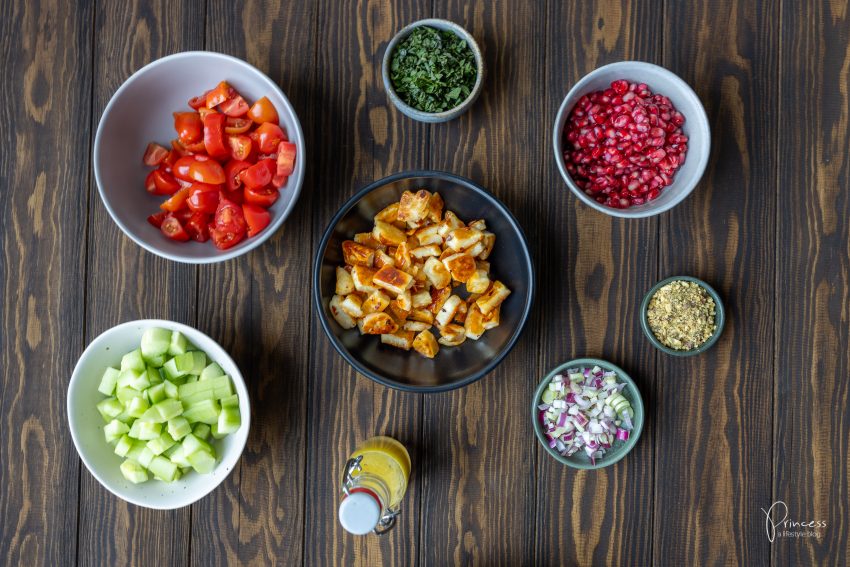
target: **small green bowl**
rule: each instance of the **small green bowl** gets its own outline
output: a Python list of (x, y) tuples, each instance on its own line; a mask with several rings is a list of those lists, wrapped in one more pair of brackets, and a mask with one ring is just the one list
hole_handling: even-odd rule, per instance
[[(653, 286), (645, 296), (640, 307), (640, 322), (642, 330), (651, 343), (660, 350), (670, 355), (682, 357), (700, 354), (712, 347), (720, 337), (725, 323), (725, 314), (723, 302), (715, 289), (702, 280), (688, 276), (673, 276), (660, 281)], [(715, 302), (715, 318), (716, 328), (711, 337), (697, 348), (689, 350), (677, 350), (666, 346), (658, 340), (650, 328), (647, 318), (647, 311), (650, 300), (661, 287), (671, 282), (683, 280), (696, 283), (705, 289)]]
[[(550, 371), (540, 383), (535, 392), (531, 407), (531, 413), (533, 426), (536, 437), (546, 452), (557, 461), (574, 468), (590, 470), (604, 468), (621, 460), (636, 444), (642, 432), (644, 421), (644, 410), (643, 401), (636, 384), (627, 373), (617, 366), (601, 359), (589, 358), (580, 358), (562, 364)], [(612, 448), (606, 451), (605, 455), (592, 464), (586, 454), (582, 451), (578, 452), (571, 456), (563, 456), (554, 449), (550, 448), (546, 439), (538, 416), (539, 412), (538, 406), (541, 402), (542, 394), (555, 375), (565, 373), (566, 369), (598, 365), (604, 370), (617, 372), (618, 380), (627, 384), (621, 393), (630, 403), (634, 412), (633, 423), (633, 429), (628, 440), (624, 442), (616, 441)]]

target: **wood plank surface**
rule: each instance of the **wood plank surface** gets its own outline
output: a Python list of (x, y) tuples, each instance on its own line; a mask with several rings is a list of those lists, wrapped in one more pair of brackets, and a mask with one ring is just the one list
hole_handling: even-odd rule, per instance
[[(782, 501), (787, 507), (788, 520), (799, 522), (826, 522), (826, 528), (789, 528), (793, 531), (818, 532), (818, 537), (777, 537), (773, 546), (773, 564), (780, 566), (811, 565), (847, 565), (850, 561), (850, 388), (850, 243), (850, 135), (847, 122), (850, 105), (850, 14), (847, 3), (822, 1), (798, 3), (785, 0), (782, 5), (782, 34), (779, 86), (782, 93), (779, 103), (779, 173), (777, 273), (776, 337), (775, 432), (773, 502)], [(773, 519), (783, 520), (780, 508)]]
[(644, 295), (657, 279), (658, 219), (618, 219), (601, 214), (578, 202), (564, 183), (551, 155), (551, 129), (564, 95), (585, 74), (604, 64), (627, 59), (660, 62), (661, 24), (656, 12), (661, 3), (612, 2), (555, 4), (547, 21), (546, 82), (546, 159), (539, 211), (542, 219), (537, 239), (541, 243), (539, 300), (549, 315), (541, 319), (541, 377), (552, 368), (571, 359), (592, 355), (621, 366), (636, 381), (644, 401), (647, 419), (637, 447), (621, 462), (599, 471), (577, 471), (564, 466), (538, 450), (539, 478), (537, 492), (537, 565), (651, 564), (652, 540), (641, 526), (652, 525), (654, 488), (656, 351), (640, 332), (638, 309)]
[(718, 344), (700, 356), (680, 358), (660, 354), (657, 411), (657, 479), (655, 495), (654, 561), (672, 564), (767, 565), (771, 557), (760, 508), (770, 505), (771, 489), (773, 352), (774, 280), (775, 261), (776, 169), (778, 91), (776, 81), (779, 41), (776, 17), (777, 1), (720, 0), (693, 6), (668, 1), (665, 12), (664, 65), (692, 85), (706, 108), (712, 133), (712, 151), (704, 177), (691, 196), (662, 218), (659, 245), (661, 277), (682, 274), (703, 278), (719, 292), (726, 306), (727, 322)]
[[(138, 319), (162, 318), (195, 325), (196, 268), (162, 259), (143, 250), (122, 233), (109, 216), (99, 197), (93, 176), (90, 185), (87, 274), (90, 301), (86, 302), (86, 343), (117, 323)], [(94, 80), (91, 127), (94, 133), (104, 108), (115, 91), (130, 75), (151, 61), (177, 51), (203, 48), (203, 30), (192, 23), (204, 17), (204, 4), (199, 0), (177, 3), (161, 1), (110, 2), (101, 0), (96, 3), (95, 24)], [(171, 565), (186, 562), (189, 552), (190, 512), (188, 508), (174, 511), (156, 511), (128, 504), (111, 494), (83, 469), (80, 483), (79, 540), (78, 563), (84, 565)]]
[(80, 237), (86, 231), (90, 104), (92, 3), (86, 2), (69, 3), (49, 0), (20, 3), (3, 3), (0, 12), (0, 64), (3, 79), (0, 83), (0, 115), (4, 125), (0, 133), (0, 384), (0, 565), (67, 565), (75, 562), (80, 463), (68, 432), (65, 393), (77, 357), (84, 347), (85, 264), (86, 244)]

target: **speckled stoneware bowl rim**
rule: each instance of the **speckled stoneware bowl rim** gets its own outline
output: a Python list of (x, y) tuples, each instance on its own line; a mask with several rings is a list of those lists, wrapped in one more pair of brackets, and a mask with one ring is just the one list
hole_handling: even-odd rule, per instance
[[(381, 70), (383, 83), (388, 96), (397, 109), (407, 116), (415, 120), (428, 123), (435, 123), (446, 122), (456, 118), (467, 111), (477, 99), (481, 92), (486, 71), (483, 56), (479, 46), (472, 35), (463, 27), (449, 20), (434, 18), (429, 18), (416, 21), (406, 26), (393, 37), (388, 44), (384, 53)], [(476, 61), (477, 71), (476, 82), (469, 96), (462, 102), (451, 109), (437, 113), (424, 112), (405, 103), (394, 90), (389, 72), (391, 56), (397, 44), (406, 37), (415, 29), (424, 26), (429, 26), (441, 29), (448, 29), (466, 41), (472, 51)]]
[[(712, 347), (718, 340), (722, 333), (725, 322), (725, 311), (723, 302), (716, 290), (703, 280), (690, 276), (671, 276), (660, 281), (653, 286), (644, 297), (640, 309), (640, 322), (642, 331), (651, 343), (658, 349), (672, 356), (684, 357), (700, 354)], [(663, 286), (671, 282), (681, 280), (693, 282), (704, 288), (715, 301), (716, 309), (715, 316), (716, 330), (708, 340), (695, 349), (685, 351), (672, 349), (662, 344), (655, 336), (649, 327), (647, 316), (648, 305), (654, 294)]]
[[(601, 469), (619, 462), (633, 449), (642, 433), (644, 422), (644, 406), (640, 392), (635, 382), (622, 368), (605, 360), (594, 358), (578, 358), (564, 363), (554, 368), (545, 376), (536, 389), (531, 404), (531, 417), (535, 435), (543, 448), (553, 458), (563, 464), (577, 469), (590, 470)], [(595, 465), (575, 458), (562, 456), (548, 445), (538, 418), (538, 408), (543, 392), (555, 375), (563, 373), (569, 368), (597, 365), (605, 370), (616, 372), (619, 381), (625, 382), (628, 393), (625, 397), (631, 402), (634, 412), (633, 429), (628, 440), (622, 445), (618, 446), (616, 451), (610, 457), (605, 456), (598, 460)], [(580, 454), (585, 457), (584, 453)]]

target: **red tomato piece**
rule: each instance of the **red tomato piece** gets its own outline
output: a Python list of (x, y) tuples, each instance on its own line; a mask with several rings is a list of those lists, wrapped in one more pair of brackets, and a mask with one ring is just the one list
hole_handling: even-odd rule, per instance
[(161, 209), (166, 211), (173, 212), (180, 210), (186, 207), (186, 201), (189, 195), (189, 187), (183, 187), (173, 194), (170, 198), (160, 205)]
[(248, 237), (253, 237), (269, 225), (271, 219), (271, 215), (265, 208), (247, 203), (242, 205), (244, 217), (248, 227), (247, 231)]
[(196, 183), (189, 186), (189, 195), (186, 202), (190, 210), (196, 213), (204, 213), (211, 214), (215, 213), (219, 202), (220, 186), (212, 185), (201, 183)]
[(245, 199), (243, 190), (237, 190), (235, 191), (226, 191), (222, 193), (225, 198), (236, 203), (240, 205), (244, 203)]
[(185, 224), (185, 229), (191, 239), (200, 242), (206, 242), (209, 238), (209, 224), (210, 216), (202, 213), (194, 213)]
[(147, 166), (158, 166), (167, 157), (169, 150), (155, 142), (150, 142), (147, 147), (144, 154), (143, 161)]
[(173, 149), (171, 150), (174, 152), (180, 157), (190, 155), (190, 153), (182, 143), (179, 139), (173, 139), (171, 143)]
[(187, 223), (191, 217), (194, 213), (187, 208), (182, 208), (180, 210), (168, 213), (176, 218), (183, 224)]
[(293, 173), (295, 162), (297, 149), (295, 144), (283, 140), (278, 146), (275, 175), (273, 181), (276, 187), (282, 187), (286, 182), (286, 178)]
[(225, 164), (224, 168), (226, 179), (226, 183), (228, 191), (236, 191), (241, 186), (242, 182), (239, 174), (246, 169), (252, 166), (252, 164), (246, 161), (231, 160)]
[(227, 136), (227, 140), (230, 150), (230, 154), (233, 160), (242, 161), (246, 160), (250, 157), (252, 149), (252, 141), (248, 136), (240, 135), (233, 135), (231, 136)]
[(279, 120), (278, 114), (273, 104), (268, 98), (264, 96), (255, 102), (248, 111), (248, 116), (255, 122), (259, 124), (271, 122), (271, 123), (278, 124)]
[(243, 239), (246, 233), (248, 227), (241, 206), (221, 196), (215, 216), (214, 225), (210, 227), (210, 235), (215, 245), (221, 249), (226, 249), (232, 247)]
[(147, 220), (152, 225), (157, 228), (160, 228), (165, 218), (169, 213), (164, 211), (160, 211), (162, 212), (155, 213), (149, 216)]
[(161, 166), (160, 168), (152, 172), (152, 177), (156, 190), (151, 193), (161, 195), (171, 195), (180, 189), (180, 185), (172, 175)]
[(224, 184), (226, 180), (224, 170), (220, 164), (214, 160), (204, 155), (193, 155), (179, 158), (175, 163), (172, 169), (175, 177), (187, 181), (194, 181), (216, 185)]
[(232, 117), (228, 116), (225, 125), (225, 133), (230, 135), (237, 134), (242, 134), (248, 131), (254, 123), (249, 119), (245, 118)]
[(201, 95), (194, 97), (188, 101), (188, 105), (192, 108), (196, 110), (206, 106), (207, 97), (210, 91), (206, 91)]
[(206, 100), (206, 107), (212, 109), (230, 98), (234, 96), (235, 92), (226, 81), (222, 81), (213, 89), (207, 93)]
[(267, 185), (268, 186), (257, 188), (250, 188), (246, 187), (244, 190), (244, 199), (247, 204), (268, 208), (275, 203), (279, 196), (279, 192), (276, 187)]
[(278, 151), (278, 147), (281, 142), (287, 140), (286, 136), (280, 127), (276, 124), (269, 122), (261, 124), (255, 131), (258, 143), (258, 151), (264, 154), (270, 154)]
[(219, 110), (224, 114), (231, 117), (241, 117), (248, 113), (249, 109), (249, 106), (242, 96), (237, 95), (227, 100), (219, 105)]
[(189, 240), (189, 236), (178, 219), (171, 215), (167, 215), (163, 220), (160, 229), (168, 238), (178, 241), (184, 242)]
[(173, 112), (174, 122), (174, 127), (178, 135), (179, 140), (185, 145), (192, 144), (202, 140), (204, 131), (203, 124), (200, 115), (196, 112)]
[(203, 121), (203, 139), (206, 150), (209, 155), (217, 159), (225, 159), (230, 156), (230, 152), (225, 142), (224, 131), (224, 126), (226, 119), (225, 115), (217, 113), (206, 115)]
[(263, 159), (258, 162), (241, 173), (240, 178), (246, 187), (257, 188), (264, 187), (270, 183), (276, 170), (276, 166), (274, 161), (270, 159)]
[(164, 167), (167, 171), (171, 172), (174, 164), (180, 156), (175, 150), (169, 150), (165, 158), (161, 163), (161, 167)]

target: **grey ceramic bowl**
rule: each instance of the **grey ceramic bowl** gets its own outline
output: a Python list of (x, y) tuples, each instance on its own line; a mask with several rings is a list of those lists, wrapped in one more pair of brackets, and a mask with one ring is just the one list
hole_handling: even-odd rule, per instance
[[(653, 64), (636, 61), (623, 61), (601, 67), (584, 76), (568, 93), (561, 105), (556, 118), (552, 135), (554, 153), (559, 170), (569, 188), (583, 203), (596, 210), (615, 217), (636, 218), (652, 216), (671, 209), (686, 198), (700, 181), (708, 161), (711, 139), (708, 119), (699, 98), (687, 83), (670, 71)], [(675, 174), (672, 184), (664, 189), (658, 198), (645, 204), (625, 209), (616, 209), (599, 203), (577, 186), (566, 169), (563, 157), (563, 130), (570, 113), (578, 100), (584, 95), (607, 88), (617, 79), (646, 83), (653, 92), (666, 95), (685, 118), (683, 132), (689, 138), (687, 155), (685, 161)]]
[[(480, 186), (465, 178), (437, 171), (415, 171), (396, 174), (372, 183), (350, 198), (330, 222), (317, 251), (313, 276), (313, 302), (323, 329), (339, 354), (360, 373), (384, 385), (407, 391), (432, 392), (451, 390), (478, 380), (496, 367), (516, 343), (526, 323), (533, 299), (534, 285), (533, 267), (526, 239), (518, 222), (504, 205)], [(458, 347), (442, 347), (434, 359), (424, 358), (414, 351), (404, 351), (381, 343), (379, 336), (360, 334), (357, 328), (345, 330), (336, 323), (329, 310), (329, 302), (334, 295), (336, 267), (344, 265), (340, 244), (358, 232), (372, 231), (374, 214), (392, 202), (398, 201), (405, 190), (424, 188), (441, 193), (446, 209), (454, 211), (462, 220), (485, 219), (489, 230), (496, 235), (495, 247), (489, 259), (493, 276), (513, 291), (501, 306), (500, 326), (486, 332), (478, 341), (468, 340)]]
[[(592, 358), (581, 358), (564, 363), (550, 371), (537, 387), (531, 406), (531, 415), (535, 434), (538, 440), (549, 455), (561, 463), (577, 469), (600, 469), (616, 463), (625, 457), (636, 444), (642, 432), (644, 421), (644, 410), (643, 401), (636, 384), (627, 373), (617, 366), (604, 360)], [(633, 423), (633, 429), (628, 440), (624, 442), (617, 441), (594, 465), (582, 450), (571, 456), (563, 456), (554, 449), (550, 448), (544, 434), (540, 420), (538, 407), (543, 393), (554, 376), (565, 373), (567, 369), (597, 365), (604, 370), (617, 372), (618, 380), (627, 384), (622, 393), (630, 403), (634, 412)]]
[[(388, 44), (383, 57), (382, 66), (382, 76), (384, 87), (390, 99), (399, 111), (415, 120), (428, 123), (448, 122), (466, 112), (479, 96), (482, 89), (485, 72), (485, 66), (481, 50), (472, 36), (462, 27), (450, 21), (441, 19), (423, 19), (410, 24), (397, 33)], [(447, 111), (436, 113), (424, 112), (406, 104), (395, 92), (390, 76), (390, 67), (392, 55), (397, 44), (405, 38), (416, 28), (422, 26), (427, 26), (438, 29), (450, 31), (465, 40), (472, 51), (475, 58), (478, 72), (476, 82), (469, 96), (457, 106)]]
[[(696, 355), (706, 351), (716, 343), (722, 333), (725, 322), (725, 312), (722, 300), (716, 290), (702, 280), (689, 276), (673, 276), (657, 282), (645, 296), (640, 306), (640, 322), (642, 330), (651, 343), (660, 350), (670, 355), (683, 357)], [(648, 306), (651, 299), (661, 287), (671, 282), (681, 280), (688, 281), (696, 283), (705, 289), (715, 302), (716, 308), (715, 318), (716, 330), (708, 340), (694, 350), (676, 350), (663, 345), (655, 336), (649, 326), (647, 315)]]

